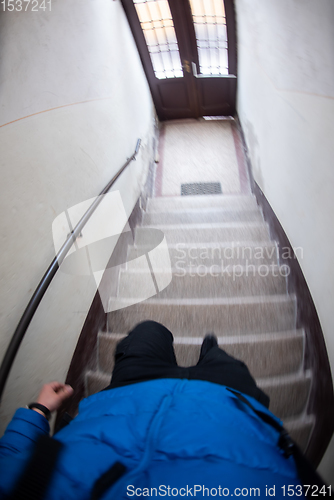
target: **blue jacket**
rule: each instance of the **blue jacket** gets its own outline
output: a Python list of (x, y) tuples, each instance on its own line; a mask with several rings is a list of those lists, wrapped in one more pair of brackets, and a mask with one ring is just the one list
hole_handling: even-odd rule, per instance
[[(127, 472), (102, 498), (106, 499), (135, 498), (146, 496), (156, 498), (165, 497), (252, 496), (283, 497), (284, 487), (286, 497), (288, 485), (292, 485), (297, 493), (300, 489), (293, 458), (286, 459), (277, 447), (278, 433), (270, 425), (266, 424), (246, 405), (225, 387), (205, 381), (173, 379), (159, 379), (130, 385), (98, 393), (80, 402), (78, 417), (53, 437), (63, 443), (64, 447), (57, 462), (47, 495), (48, 500), (88, 500), (94, 483), (100, 477), (117, 461), (125, 465)], [(36, 412), (21, 408), (16, 413), (0, 442), (0, 498), (10, 491), (20, 474), (35, 442), (41, 433), (48, 434), (49, 428), (47, 420)], [(253, 398), (246, 397), (256, 409), (272, 414)]]

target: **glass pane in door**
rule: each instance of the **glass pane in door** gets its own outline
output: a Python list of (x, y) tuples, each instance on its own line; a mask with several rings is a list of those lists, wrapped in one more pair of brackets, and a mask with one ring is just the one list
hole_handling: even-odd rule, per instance
[(204, 75), (228, 75), (228, 46), (225, 11), (223, 0), (190, 0), (190, 2), (195, 30), (200, 69), (200, 73)]
[(173, 21), (169, 7), (168, 0), (133, 0), (136, 10), (145, 38), (150, 55), (155, 75), (159, 79), (183, 77), (183, 73)]

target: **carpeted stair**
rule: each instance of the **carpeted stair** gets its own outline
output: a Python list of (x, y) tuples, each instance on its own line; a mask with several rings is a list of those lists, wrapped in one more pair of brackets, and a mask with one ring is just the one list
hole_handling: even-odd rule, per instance
[[(108, 332), (100, 332), (98, 338), (98, 370), (86, 372), (86, 395), (94, 393), (102, 389), (109, 383), (116, 343), (139, 322), (148, 319), (159, 321), (173, 332), (176, 355), (179, 364), (186, 367), (197, 363), (202, 339), (207, 332), (213, 332), (217, 335), (220, 346), (233, 356), (245, 361), (258, 384), (271, 398), (270, 409), (281, 418), (302, 449), (306, 448), (314, 423), (314, 417), (305, 413), (313, 374), (304, 368), (304, 330), (296, 330), (296, 297), (287, 294), (286, 271), (279, 268), (276, 243), (270, 240), (269, 231), (253, 196), (202, 195), (197, 196), (163, 197), (150, 199), (141, 226), (136, 228), (134, 247), (129, 247), (127, 263), (119, 273), (117, 302), (123, 307), (108, 314)], [(147, 300), (132, 305), (136, 298), (145, 297), (148, 271), (146, 267), (141, 268), (135, 259), (150, 251), (150, 246), (145, 231), (149, 227), (160, 229), (166, 236), (172, 268), (172, 280), (169, 286)], [(157, 284), (164, 281), (171, 269), (155, 265), (153, 270)]]

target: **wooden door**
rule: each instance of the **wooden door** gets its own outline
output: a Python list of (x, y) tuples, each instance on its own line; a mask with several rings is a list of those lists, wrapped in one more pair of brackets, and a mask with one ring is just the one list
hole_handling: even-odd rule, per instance
[(233, 115), (235, 109), (236, 87), (236, 54), (235, 21), (233, 0), (171, 0), (122, 0), (139, 52), (149, 84), (158, 115), (161, 120), (204, 116)]

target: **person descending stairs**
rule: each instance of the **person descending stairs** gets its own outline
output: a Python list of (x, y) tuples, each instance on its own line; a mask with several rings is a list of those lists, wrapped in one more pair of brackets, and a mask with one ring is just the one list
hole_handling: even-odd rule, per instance
[[(177, 361), (180, 366), (191, 366), (197, 363), (202, 342), (205, 335), (210, 332), (217, 336), (220, 347), (233, 356), (245, 362), (258, 385), (270, 398), (270, 410), (281, 419), (295, 441), (305, 451), (314, 425), (314, 416), (306, 413), (312, 377), (311, 370), (304, 370), (304, 330), (296, 330), (296, 297), (287, 293), (288, 266), (279, 266), (277, 243), (271, 240), (268, 227), (253, 195), (216, 195), (158, 197), (149, 199), (142, 223), (135, 231), (134, 244), (128, 248), (127, 262), (119, 272), (117, 296), (110, 298), (109, 304), (116, 303), (109, 308), (107, 331), (101, 331), (98, 336), (98, 359), (96, 371), (88, 370), (85, 379), (87, 396), (109, 385), (116, 345), (139, 322), (149, 320), (160, 322), (173, 333)], [(170, 264), (158, 259), (150, 269), (138, 265), (138, 258), (151, 251), (150, 233), (153, 229), (162, 231), (168, 246)], [(154, 296), (147, 288), (153, 271), (155, 284), (171, 282)]]

